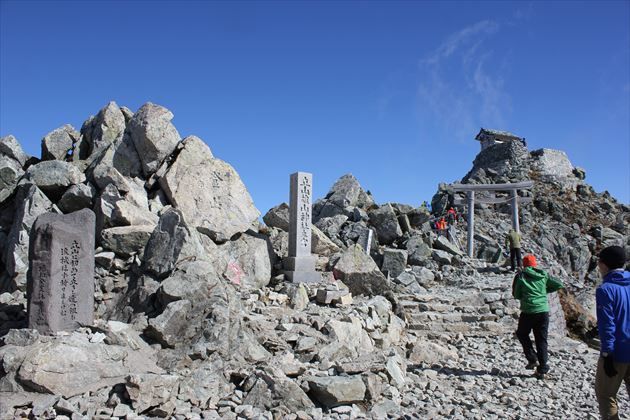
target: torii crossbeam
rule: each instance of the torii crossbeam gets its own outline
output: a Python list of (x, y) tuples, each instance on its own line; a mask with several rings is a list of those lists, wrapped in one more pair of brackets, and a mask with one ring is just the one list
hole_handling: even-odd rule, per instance
[[(477, 202), (484, 204), (496, 204), (510, 202), (512, 210), (512, 226), (515, 231), (520, 232), (518, 203), (528, 203), (532, 201), (534, 197), (518, 197), (518, 190), (530, 190), (534, 185), (534, 181), (525, 181), (517, 183), (493, 184), (453, 184), (451, 187), (455, 193), (462, 192), (466, 192), (466, 203), (468, 207), (468, 238), (467, 249), (469, 258), (474, 256), (474, 215), (475, 191), (492, 193), (492, 197), (487, 197), (479, 198)], [(506, 191), (510, 193), (509, 199), (498, 198), (493, 194), (498, 191)], [(453, 204), (460, 205), (465, 203), (462, 199), (456, 197)]]

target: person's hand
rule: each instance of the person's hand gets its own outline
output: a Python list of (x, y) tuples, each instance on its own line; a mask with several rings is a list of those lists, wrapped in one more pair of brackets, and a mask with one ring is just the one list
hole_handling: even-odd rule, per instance
[(601, 356), (603, 357), (603, 365), (605, 374), (609, 377), (613, 377), (617, 375), (618, 372), (616, 370), (614, 366), (614, 363), (612, 355), (609, 355), (605, 357)]

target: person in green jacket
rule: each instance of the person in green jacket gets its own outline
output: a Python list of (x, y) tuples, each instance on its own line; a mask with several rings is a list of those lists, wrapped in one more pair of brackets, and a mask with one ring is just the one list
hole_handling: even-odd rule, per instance
[[(526, 369), (536, 369), (536, 376), (542, 379), (549, 370), (548, 361), (547, 339), (549, 322), (549, 306), (547, 295), (564, 287), (561, 281), (551, 276), (542, 269), (537, 268), (536, 258), (532, 255), (526, 255), (523, 259), (524, 269), (515, 276), (513, 283), (513, 297), (520, 300), (520, 306), (521, 312), (516, 333), (521, 344), (528, 363)], [(530, 336), (532, 329), (535, 337), (536, 350), (534, 350)]]

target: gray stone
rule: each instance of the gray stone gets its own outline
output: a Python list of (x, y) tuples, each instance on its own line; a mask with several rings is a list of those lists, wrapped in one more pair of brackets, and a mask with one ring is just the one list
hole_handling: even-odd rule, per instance
[(68, 213), (80, 210), (86, 208), (92, 208), (94, 198), (96, 195), (96, 190), (89, 184), (76, 184), (67, 189), (57, 204), (60, 209), (65, 213)]
[(10, 329), (2, 338), (4, 345), (11, 345), (21, 347), (29, 346), (34, 343), (38, 341), (40, 338), (39, 332), (35, 329)]
[(411, 265), (421, 265), (425, 263), (427, 259), (431, 257), (432, 250), (430, 246), (425, 243), (424, 239), (420, 236), (413, 236), (406, 242), (406, 248), (408, 252), (408, 263)]
[(160, 217), (157, 227), (154, 229), (146, 246), (143, 259), (145, 270), (159, 278), (163, 278), (169, 275), (179, 261), (192, 258), (203, 259), (205, 251), (197, 232), (189, 227), (185, 221), (181, 211), (173, 208), (168, 208)]
[(324, 199), (341, 208), (354, 207), (368, 208), (374, 204), (372, 197), (364, 191), (356, 178), (351, 174), (346, 174), (337, 180)]
[(308, 397), (297, 384), (290, 379), (277, 376), (272, 376), (263, 372), (257, 372), (254, 385), (243, 402), (244, 405), (250, 405), (265, 410), (269, 410), (275, 408), (285, 410), (286, 413), (294, 413), (303, 410), (313, 409), (314, 405)]
[(183, 142), (183, 148), (165, 176), (159, 179), (160, 184), (172, 204), (181, 210), (187, 222), (217, 242), (225, 242), (236, 234), (247, 231), (260, 215), (239, 176), (229, 164), (213, 157), (208, 147), (198, 137), (187, 137)]
[(61, 197), (69, 186), (83, 183), (86, 179), (84, 174), (74, 164), (55, 160), (50, 161), (44, 161), (29, 167), (26, 172), (26, 178), (36, 185), (43, 192), (49, 196), (57, 199)]
[(118, 226), (127, 226), (131, 225), (135, 226), (140, 225), (151, 226), (155, 226), (159, 220), (158, 216), (153, 213), (148, 208), (142, 208), (137, 206), (126, 200), (120, 200), (115, 203), (115, 206), (112, 212), (111, 219), (112, 223)]
[(13, 195), (18, 183), (24, 172), (18, 162), (4, 155), (0, 155), (0, 204)]
[(24, 290), (26, 286), (26, 274), (28, 266), (29, 237), (33, 223), (38, 216), (48, 211), (52, 208), (52, 204), (48, 199), (36, 186), (27, 184), (19, 186), (15, 201), (16, 203), (16, 209), (12, 226), (8, 238), (8, 242), (4, 261), (6, 262), (6, 270), (12, 278), (12, 287)]
[(125, 385), (126, 390), (132, 403), (132, 407), (136, 412), (141, 414), (153, 408), (161, 408), (169, 418), (174, 408), (173, 402), (177, 396), (178, 387), (180, 383), (180, 377), (176, 375), (158, 374), (146, 373), (144, 374), (131, 375), (126, 378)]
[(88, 174), (101, 189), (105, 188), (108, 182), (114, 182), (118, 188), (124, 189), (126, 180), (123, 177), (138, 177), (142, 175), (142, 165), (137, 151), (129, 133), (123, 135), (104, 148), (92, 154), (90, 158), (92, 162), (87, 171)]
[(340, 280), (347, 285), (350, 291), (354, 295), (381, 295), (390, 290), (390, 285), (387, 280), (371, 257), (365, 254), (360, 245), (353, 245), (345, 250), (340, 258), (336, 263), (333, 271), (335, 278)]
[(123, 347), (89, 342), (86, 335), (73, 334), (68, 336), (45, 342), (37, 343), (27, 348), (25, 353), (26, 357), (19, 367), (17, 374), (18, 381), (37, 391), (61, 396), (68, 398), (88, 392), (92, 392), (124, 382), (126, 377), (131, 374), (152, 373), (161, 373), (162, 371), (155, 363), (150, 352), (137, 352)]
[(456, 351), (454, 351), (442, 345), (426, 340), (425, 338), (419, 337), (416, 342), (412, 346), (408, 358), (408, 362), (411, 364), (417, 365), (421, 363), (425, 363), (431, 365), (437, 363), (444, 363), (449, 360), (455, 361), (459, 361), (459, 357)]
[(9, 135), (0, 138), (0, 153), (18, 162), (21, 168), (24, 168), (29, 157), (23, 150), (17, 139), (13, 135)]
[(388, 203), (375, 210), (369, 212), (370, 223), (375, 229), (377, 234), (378, 240), (380, 244), (388, 245), (392, 243), (403, 234), (396, 215), (391, 205)]
[[(216, 351), (224, 357), (235, 357), (242, 354), (240, 348), (246, 344), (247, 339), (240, 327), (241, 318), (240, 307), (240, 299), (236, 295), (235, 289), (227, 285), (221, 278), (212, 263), (205, 261), (184, 260), (180, 262), (170, 276), (162, 281), (157, 292), (157, 308), (163, 311), (173, 302), (187, 300), (192, 308), (180, 315), (171, 307), (170, 312), (157, 321), (149, 321), (149, 327), (145, 330), (145, 334), (169, 346), (178, 347), (202, 344), (210, 354)], [(186, 302), (175, 305), (187, 307)], [(251, 347), (259, 344), (250, 342)], [(185, 322), (181, 322), (182, 316)]]
[(311, 228), (311, 248), (313, 253), (322, 256), (330, 257), (332, 255), (342, 250), (337, 245), (327, 236), (320, 230), (316, 226), (312, 225)]
[(94, 317), (94, 248), (95, 216), (91, 210), (86, 209), (65, 215), (46, 213), (37, 218), (31, 232), (30, 251), (30, 268), (28, 278), (28, 308), (29, 328), (35, 329), (44, 334), (53, 334), (59, 331), (70, 331), (82, 325), (92, 325)]
[(433, 250), (432, 255), (433, 260), (442, 265), (447, 265), (452, 263), (452, 261), (453, 255), (445, 251), (439, 250)]
[(422, 227), (422, 225), (429, 221), (431, 217), (430, 213), (426, 207), (419, 207), (412, 210), (407, 214), (411, 227), (417, 229)]
[(438, 236), (433, 242), (433, 248), (439, 250), (445, 251), (453, 255), (462, 255), (462, 253), (458, 247), (447, 239), (446, 237), (442, 236)]
[(171, 122), (173, 115), (170, 111), (163, 107), (148, 102), (141, 107), (134, 115), (129, 124), (129, 128), (133, 142), (140, 158), (144, 175), (148, 177), (159, 168), (165, 158), (171, 154), (175, 149), (180, 140), (180, 136), (173, 124)]
[(384, 250), (383, 255), (383, 262), (380, 270), (384, 273), (388, 273), (391, 278), (395, 278), (399, 276), (405, 269), (407, 265), (407, 251), (395, 249), (388, 249), (390, 248)]
[(147, 243), (154, 228), (153, 226), (140, 225), (136, 226), (125, 226), (108, 228), (101, 231), (101, 244), (103, 248), (114, 252), (121, 257), (128, 257), (134, 254), (141, 252)]
[(72, 150), (74, 142), (79, 139), (79, 133), (72, 126), (67, 124), (49, 133), (42, 139), (41, 148), (41, 152), (42, 160), (65, 160), (71, 150)]
[(113, 226), (111, 219), (117, 202), (123, 199), (120, 193), (114, 185), (110, 184), (104, 189), (96, 200), (94, 208), (96, 216), (96, 227), (98, 236), (100, 239), (102, 230)]
[(125, 118), (122, 112), (115, 102), (111, 101), (103, 108), (99, 112), (95, 117), (89, 120), (82, 128), (81, 133), (87, 144), (88, 148), (86, 155), (80, 157), (84, 159), (91, 154), (95, 154), (100, 152), (116, 141), (121, 140), (126, 128)]
[(191, 310), (192, 306), (191, 302), (187, 300), (177, 300), (169, 303), (161, 314), (156, 317), (149, 320), (149, 325), (145, 333), (150, 337), (158, 341), (165, 347), (175, 347), (181, 340), (181, 333), (186, 329), (189, 322), (187, 315)]
[(430, 288), (433, 284), (435, 280), (435, 276), (433, 272), (427, 268), (423, 267), (413, 267), (412, 272), (416, 279), (419, 285), (426, 288)]
[(277, 228), (287, 232), (289, 231), (289, 205), (285, 203), (281, 203), (280, 205), (276, 206), (271, 209), (264, 215), (263, 220), (267, 226)]
[(357, 375), (343, 377), (339, 376), (333, 377), (308, 377), (304, 379), (308, 384), (312, 397), (328, 409), (337, 406), (362, 402), (365, 396), (366, 388), (361, 376)]
[(272, 255), (270, 252), (271, 245), (267, 237), (250, 231), (242, 235), (237, 239), (222, 245), (218, 247), (217, 254), (219, 255), (217, 264), (218, 272), (222, 274), (225, 278), (243, 290), (257, 290), (267, 285), (271, 279)]
[(101, 252), (95, 255), (95, 263), (100, 266), (108, 270), (111, 268), (115, 258), (115, 253), (113, 252)]
[(337, 216), (321, 218), (314, 225), (319, 229), (329, 238), (334, 241), (338, 237), (341, 230), (343, 226), (348, 220), (348, 216), (344, 215), (337, 215)]

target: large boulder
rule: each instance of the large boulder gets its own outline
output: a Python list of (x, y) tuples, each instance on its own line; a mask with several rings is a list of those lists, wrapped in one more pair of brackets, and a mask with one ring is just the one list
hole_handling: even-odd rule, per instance
[(93, 392), (106, 387), (125, 382), (125, 378), (131, 374), (154, 373), (161, 373), (162, 369), (156, 365), (153, 354), (149, 349), (142, 351), (133, 351), (126, 347), (96, 343), (91, 343), (86, 335), (76, 333), (69, 336), (61, 336), (45, 342), (38, 342), (22, 349), (24, 359), (17, 371), (17, 380), (27, 388), (42, 392), (61, 396), (68, 398), (87, 392)]
[(21, 166), (18, 161), (15, 160), (4, 155), (0, 155), (0, 203), (4, 202), (8, 198), (12, 195), (16, 188), (18, 182), (24, 173)]
[(18, 189), (15, 201), (16, 203), (16, 210), (14, 216), (14, 220), (8, 238), (5, 257), (6, 269), (12, 279), (10, 285), (3, 285), (2, 289), (11, 290), (18, 288), (24, 291), (26, 284), (26, 272), (28, 268), (29, 237), (32, 226), (38, 216), (51, 210), (52, 204), (48, 198), (34, 185), (30, 184), (23, 184)]
[(257, 290), (267, 285), (271, 278), (271, 268), (273, 264), (272, 257), (274, 255), (271, 243), (267, 237), (250, 231), (241, 235), (235, 240), (230, 241), (222, 245), (218, 249), (218, 256), (216, 265), (222, 276), (244, 290)]
[(263, 217), (263, 221), (268, 227), (272, 227), (280, 229), (288, 233), (289, 227), (289, 205), (286, 203), (282, 203), (274, 207), (269, 210)]
[(311, 396), (326, 408), (330, 408), (342, 405), (349, 405), (362, 402), (365, 399), (366, 387), (360, 375), (354, 375), (350, 376), (318, 377), (309, 377), (305, 378), (309, 386)]
[(336, 263), (333, 271), (335, 278), (340, 280), (347, 285), (351, 293), (355, 295), (381, 295), (390, 290), (390, 284), (371, 257), (364, 252), (360, 245), (356, 244), (347, 248)]
[(337, 180), (328, 193), (325, 198), (329, 202), (341, 208), (354, 207), (368, 208), (374, 204), (373, 198), (363, 190), (357, 179), (351, 174), (346, 174)]
[(93, 203), (96, 192), (95, 188), (89, 184), (76, 184), (67, 189), (57, 204), (60, 209), (65, 213), (73, 212), (85, 208), (92, 208)]
[(48, 196), (56, 200), (60, 198), (67, 189), (72, 185), (83, 183), (86, 179), (82, 171), (72, 163), (55, 160), (43, 161), (28, 168), (26, 172), (26, 178), (37, 186), (43, 192)]
[(385, 249), (383, 253), (383, 262), (381, 267), (381, 271), (388, 274), (391, 278), (395, 278), (399, 276), (403, 272), (404, 272), (407, 265), (408, 254), (406, 250), (390, 249)]
[(103, 150), (116, 141), (121, 140), (126, 128), (125, 118), (121, 110), (115, 102), (111, 101), (93, 118), (90, 118), (83, 126), (81, 130), (82, 137), (85, 142), (85, 155), (80, 157), (84, 159), (90, 155), (98, 153)]
[(462, 255), (462, 251), (458, 247), (458, 246), (449, 241), (445, 236), (438, 236), (433, 242), (433, 248), (440, 250), (445, 251), (453, 255)]
[(17, 139), (13, 135), (9, 135), (0, 138), (0, 153), (18, 162), (21, 168), (25, 168), (24, 167), (29, 159), (29, 157), (23, 150)]
[(134, 115), (129, 124), (129, 128), (133, 142), (140, 158), (144, 175), (148, 177), (158, 169), (166, 157), (170, 155), (175, 149), (180, 140), (180, 136), (171, 121), (174, 115), (167, 109), (149, 102), (143, 105)]
[(408, 263), (411, 265), (421, 265), (425, 263), (431, 256), (432, 251), (431, 247), (427, 244), (422, 236), (416, 235), (411, 237), (406, 243), (406, 248), (408, 252)]
[(173, 270), (178, 262), (187, 259), (202, 259), (206, 258), (204, 248), (200, 240), (199, 235), (196, 230), (190, 228), (185, 221), (181, 211), (173, 208), (169, 208), (162, 213), (156, 227), (151, 234), (150, 238), (145, 248), (143, 261), (145, 270), (149, 273), (159, 278), (167, 277)]
[[(145, 331), (145, 335), (154, 339), (166, 347), (183, 347), (202, 346), (210, 353), (217, 351), (225, 358), (237, 357), (241, 352), (236, 350), (244, 338), (241, 326), (241, 314), (240, 300), (233, 287), (226, 283), (217, 272), (213, 264), (207, 261), (186, 260), (181, 262), (167, 279), (163, 280), (157, 292), (157, 306), (163, 311), (158, 317), (149, 319), (149, 324)], [(175, 309), (190, 308), (182, 313)]]
[(217, 242), (225, 242), (238, 233), (247, 231), (260, 215), (238, 173), (226, 162), (214, 158), (208, 146), (199, 138), (192, 136), (183, 140), (183, 148), (166, 174), (158, 180), (170, 202), (181, 211), (188, 223)]
[(388, 203), (379, 208), (370, 212), (369, 215), (370, 224), (375, 228), (377, 235), (379, 244), (389, 245), (395, 241), (395, 240), (403, 235), (402, 230), (398, 222), (397, 216), (392, 206)]
[(42, 139), (41, 152), (42, 160), (65, 160), (72, 148), (74, 143), (79, 139), (79, 133), (72, 126), (67, 124), (49, 133)]
[(147, 225), (138, 225), (136, 226), (124, 226), (108, 228), (101, 231), (101, 244), (104, 249), (110, 250), (122, 257), (128, 257), (134, 254), (140, 253), (144, 248), (148, 241), (155, 226)]

